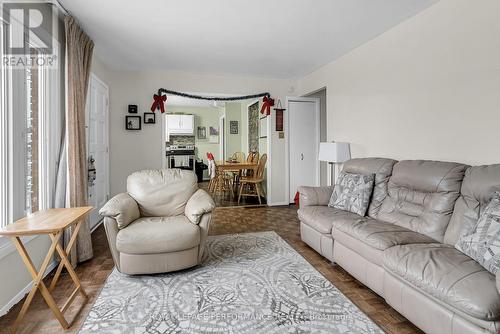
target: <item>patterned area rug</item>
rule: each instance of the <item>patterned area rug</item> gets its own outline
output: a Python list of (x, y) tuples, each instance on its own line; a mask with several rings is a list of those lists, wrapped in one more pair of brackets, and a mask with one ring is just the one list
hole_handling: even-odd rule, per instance
[(195, 268), (168, 274), (144, 276), (130, 276), (119, 273), (116, 269), (112, 272), (91, 310), (81, 329), (79, 334), (100, 333), (249, 333), (384, 333), (376, 325), (278, 235), (273, 232), (235, 234), (209, 237), (202, 265)]

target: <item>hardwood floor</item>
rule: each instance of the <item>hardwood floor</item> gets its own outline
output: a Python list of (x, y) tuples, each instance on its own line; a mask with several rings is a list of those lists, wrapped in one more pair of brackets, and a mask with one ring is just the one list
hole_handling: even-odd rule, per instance
[[(235, 189), (234, 197), (228, 192), (224, 194), (216, 194), (212, 193), (215, 202), (217, 207), (221, 208), (248, 207), (265, 207), (267, 202), (265, 197), (261, 197), (261, 203), (259, 203), (258, 198), (249, 196), (248, 197), (242, 196), (239, 204), (238, 201), (238, 196), (237, 189)], [(199, 188), (209, 191), (208, 188), (209, 181), (198, 183)]]
[[(388, 333), (422, 333), (414, 326), (398, 313), (386, 304), (384, 300), (357, 281), (340, 267), (332, 264), (317, 253), (300, 240), (299, 227), (295, 206), (288, 207), (232, 208), (216, 209), (209, 235), (265, 231), (274, 230), (317, 269), (384, 330)], [(37, 293), (18, 333), (77, 333), (107, 277), (113, 268), (113, 262), (108, 248), (104, 230), (102, 226), (93, 233), (94, 253), (94, 258), (82, 264), (77, 268), (77, 272), (89, 296), (88, 302), (78, 314), (82, 299), (77, 299), (67, 312), (67, 321), (75, 320), (70, 329), (63, 330), (46, 305), (41, 296)], [(58, 302), (63, 303), (64, 296), (68, 296), (72, 288), (71, 281), (66, 272), (61, 278), (58, 288), (56, 288), (54, 296)], [(6, 333), (14, 321), (24, 300), (10, 310), (8, 314), (0, 318), (0, 333)]]

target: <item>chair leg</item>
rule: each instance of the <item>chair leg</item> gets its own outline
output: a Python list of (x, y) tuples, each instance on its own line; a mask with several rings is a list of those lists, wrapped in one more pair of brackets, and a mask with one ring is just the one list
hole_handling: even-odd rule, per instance
[(259, 202), (260, 206), (262, 204), (259, 187), (260, 185), (260, 183), (255, 183), (255, 186)]
[(216, 175), (215, 177), (210, 180), (210, 191), (214, 193), (215, 193), (215, 192), (217, 188), (217, 183), (218, 179)]
[(228, 184), (230, 192), (231, 199), (232, 198), (234, 197), (234, 189), (233, 191), (234, 184), (235, 184), (233, 180), (231, 179), (232, 180), (228, 180)]
[(241, 183), (239, 188), (238, 203), (239, 205), (240, 201), (242, 194), (244, 186), (244, 183)]

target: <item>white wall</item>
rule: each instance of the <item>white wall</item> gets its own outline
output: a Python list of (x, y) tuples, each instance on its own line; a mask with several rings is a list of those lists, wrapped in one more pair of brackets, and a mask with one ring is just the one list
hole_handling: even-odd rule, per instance
[(325, 66), (299, 80), (299, 90), (304, 94), (327, 86), (328, 126), (328, 140), (352, 142), (352, 153), (353, 157), (384, 156), (399, 159), (432, 159), (457, 161), (472, 164), (500, 163), (498, 144), (500, 140), (500, 62), (500, 0), (441, 0), (441, 1), (336, 61)]
[[(226, 132), (225, 136), (226, 140), (226, 155), (225, 159), (229, 158), (236, 152), (242, 152), (247, 153), (247, 150), (241, 150), (242, 142), (242, 131), (241, 127), (242, 123), (241, 121), (242, 117), (241, 102), (237, 102), (235, 103), (225, 103), (225, 120), (226, 124), (225, 128)], [(238, 134), (230, 134), (230, 121), (238, 121)]]
[[(3, 316), (7, 311), (24, 297), (29, 291), (31, 287), (31, 276), (24, 265), (20, 256), (13, 244), (9, 244), (9, 246), (0, 250), (0, 280), (1, 284), (0, 291), (0, 316)], [(51, 244), (50, 239), (46, 236), (36, 236), (26, 243), (24, 243), (28, 253), (37, 269), (40, 268), (42, 262)], [(52, 265), (50, 269), (54, 267)]]
[[(124, 126), (124, 118), (127, 113), (127, 104), (137, 104), (141, 115), (150, 108), (153, 94), (161, 87), (174, 90), (205, 93), (238, 94), (246, 94), (269, 91), (273, 97), (285, 99), (286, 93), (293, 82), (287, 80), (259, 78), (201, 75), (172, 72), (139, 72), (113, 71), (109, 80), (111, 89), (110, 98), (110, 171), (111, 195), (125, 191), (126, 187), (125, 183), (128, 175), (137, 170), (153, 168), (161, 168), (161, 143), (162, 139), (161, 122), (145, 127), (140, 131), (125, 131)], [(285, 180), (284, 175), (281, 171), (284, 167), (284, 140), (278, 138), (277, 132), (273, 131), (271, 142), (273, 147), (272, 186), (273, 190), (271, 202), (280, 202), (285, 200), (284, 185)], [(272, 129), (276, 119), (272, 116)]]

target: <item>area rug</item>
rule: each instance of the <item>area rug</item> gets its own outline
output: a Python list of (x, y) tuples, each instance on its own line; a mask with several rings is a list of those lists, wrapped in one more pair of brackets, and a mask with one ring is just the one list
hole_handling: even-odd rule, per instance
[(110, 275), (81, 329), (79, 334), (96, 333), (151, 333), (155, 334), (176, 333), (384, 333), (376, 325), (278, 235), (273, 232), (263, 232), (214, 236), (208, 238), (203, 264), (193, 269), (167, 274), (143, 276), (129, 276), (120, 273), (115, 269)]

